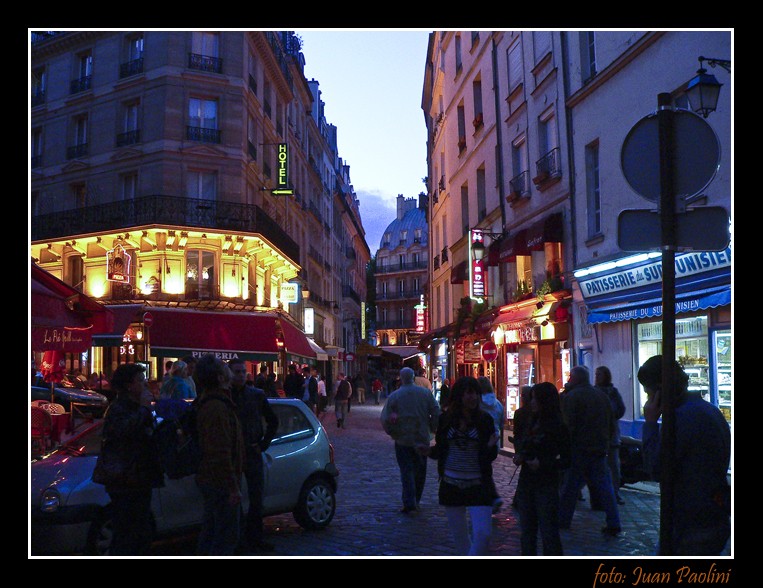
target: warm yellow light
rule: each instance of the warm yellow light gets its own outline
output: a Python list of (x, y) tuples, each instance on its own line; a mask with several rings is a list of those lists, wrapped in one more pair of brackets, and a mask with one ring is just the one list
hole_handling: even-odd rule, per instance
[(103, 297), (106, 293), (106, 280), (93, 280), (90, 285), (90, 295), (95, 298), (99, 298)]
[(499, 325), (493, 332), (493, 340), (496, 345), (503, 344), (505, 335), (503, 328)]

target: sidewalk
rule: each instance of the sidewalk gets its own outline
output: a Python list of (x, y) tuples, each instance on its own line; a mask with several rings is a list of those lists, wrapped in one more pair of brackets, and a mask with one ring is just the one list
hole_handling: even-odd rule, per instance
[[(437, 470), (434, 460), (428, 461), (427, 478), (420, 512), (405, 515), (398, 512), (401, 506), (399, 471), (395, 460), (393, 441), (382, 431), (379, 419), (381, 405), (353, 405), (344, 429), (337, 429), (332, 407), (321, 418), (335, 451), (335, 459), (339, 471), (336, 515), (329, 527), (321, 531), (303, 531), (288, 514), (265, 519), (266, 535), (277, 546), (273, 556), (385, 556), (454, 557), (454, 550), (444, 512), (437, 499)], [(605, 523), (605, 513), (591, 510), (586, 490), (585, 500), (578, 503), (571, 529), (562, 532), (564, 554), (569, 557), (596, 556), (611, 558), (654, 556), (659, 535), (660, 501), (659, 488), (656, 483), (641, 483), (620, 488), (625, 504), (619, 507), (623, 533), (613, 538), (602, 535), (600, 529)], [(505, 501), (504, 508), (494, 518), (490, 555), (498, 557), (520, 556), (518, 514), (510, 505), (518, 478), (509, 447), (505, 447), (494, 463), (494, 474), (499, 492)]]

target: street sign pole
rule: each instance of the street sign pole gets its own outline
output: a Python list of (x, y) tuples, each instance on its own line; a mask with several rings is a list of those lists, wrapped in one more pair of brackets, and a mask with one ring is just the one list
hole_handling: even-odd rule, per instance
[(661, 451), (660, 455), (661, 469), (661, 481), (660, 544), (659, 555), (674, 555), (674, 548), (672, 539), (674, 500), (675, 420), (676, 392), (675, 387), (675, 279), (675, 255), (676, 245), (675, 222), (676, 209), (673, 112), (671, 94), (661, 92), (658, 96), (658, 121), (660, 184), (660, 205), (662, 256), (662, 381), (661, 392), (662, 412)]

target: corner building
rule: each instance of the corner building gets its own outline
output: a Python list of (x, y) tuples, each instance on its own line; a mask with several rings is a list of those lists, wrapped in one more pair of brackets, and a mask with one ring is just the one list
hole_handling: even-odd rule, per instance
[[(245, 358), (254, 372), (263, 361), (282, 378), (288, 363), (322, 363), (324, 373), (341, 369), (344, 320), (359, 318), (359, 303), (345, 305), (345, 291), (364, 301), (364, 284), (345, 266), (345, 248), (353, 242), (361, 264), (370, 257), (347, 167), (337, 155), (336, 128), (325, 121), (317, 80), (306, 81), (299, 37), (288, 31), (204, 32), (129, 31), (45, 32), (31, 34), (31, 255), (34, 262), (72, 286), (110, 306), (116, 316), (112, 334), (100, 337), (88, 354), (67, 356), (67, 369), (111, 373), (121, 362), (145, 362), (153, 379), (161, 376), (164, 359), (209, 352)], [(147, 310), (154, 319), (150, 328), (142, 322)], [(341, 215), (348, 211), (354, 222), (342, 224)], [(311, 327), (308, 338), (304, 332), (308, 313)]]

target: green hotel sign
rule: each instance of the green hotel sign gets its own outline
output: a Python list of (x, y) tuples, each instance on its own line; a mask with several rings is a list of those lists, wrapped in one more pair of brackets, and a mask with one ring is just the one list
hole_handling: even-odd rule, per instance
[(278, 143), (278, 152), (277, 183), (276, 189), (271, 192), (277, 195), (289, 195), (293, 194), (293, 190), (289, 188), (288, 173), (288, 143)]

